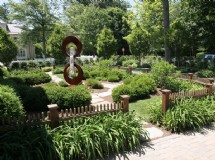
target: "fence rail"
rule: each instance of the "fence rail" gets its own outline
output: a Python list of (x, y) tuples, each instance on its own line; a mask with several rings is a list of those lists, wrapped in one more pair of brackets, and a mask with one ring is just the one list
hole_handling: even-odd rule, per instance
[(59, 111), (58, 108), (57, 104), (48, 105), (49, 111), (45, 112), (29, 114), (27, 114), (23, 117), (19, 118), (10, 117), (4, 118), (0, 118), (0, 131), (5, 131), (25, 126), (40, 126), (45, 124), (49, 124), (53, 128), (59, 125), (59, 122), (70, 120), (83, 116), (91, 116), (100, 114), (105, 113), (109, 113), (113, 112), (122, 111), (127, 112), (129, 109), (129, 96), (125, 95), (121, 96), (121, 102), (119, 103), (114, 103), (99, 105), (94, 106), (92, 105), (88, 106), (62, 110)]
[(177, 99), (181, 99), (187, 97), (185, 98), (194, 97), (198, 97), (207, 96), (209, 94), (209, 90), (208, 88), (204, 88), (204, 89), (189, 91), (180, 92), (176, 93), (171, 93), (169, 96), (170, 101), (172, 102), (176, 102)]

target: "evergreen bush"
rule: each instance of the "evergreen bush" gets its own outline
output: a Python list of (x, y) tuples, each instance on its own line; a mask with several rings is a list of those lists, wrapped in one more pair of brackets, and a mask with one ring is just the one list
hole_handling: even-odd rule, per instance
[(24, 113), (23, 107), (21, 102), (19, 98), (11, 87), (0, 85), (0, 117), (4, 118), (17, 117), (17, 118), (23, 115)]

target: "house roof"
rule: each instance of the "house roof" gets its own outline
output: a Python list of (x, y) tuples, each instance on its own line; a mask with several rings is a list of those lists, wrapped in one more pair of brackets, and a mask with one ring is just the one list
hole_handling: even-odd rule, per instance
[(20, 26), (16, 24), (7, 24), (9, 30), (9, 34), (20, 34), (22, 31), (21, 26)]

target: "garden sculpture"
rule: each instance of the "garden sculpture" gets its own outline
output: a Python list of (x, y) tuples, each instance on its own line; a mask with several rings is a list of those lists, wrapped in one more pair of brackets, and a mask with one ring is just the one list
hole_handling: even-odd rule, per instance
[[(72, 36), (69, 36), (65, 38), (62, 45), (63, 54), (68, 57), (69, 57), (69, 63), (66, 64), (64, 70), (64, 77), (65, 81), (71, 85), (76, 85), (80, 83), (82, 81), (83, 77), (83, 71), (79, 65), (77, 64), (76, 63), (75, 58), (80, 56), (80, 55), (82, 48), (82, 44), (76, 37)], [(77, 48), (75, 51), (75, 48), (70, 48), (69, 53), (68, 53), (66, 48), (70, 43), (74, 43)], [(77, 68), (77, 72), (76, 73), (75, 68)]]

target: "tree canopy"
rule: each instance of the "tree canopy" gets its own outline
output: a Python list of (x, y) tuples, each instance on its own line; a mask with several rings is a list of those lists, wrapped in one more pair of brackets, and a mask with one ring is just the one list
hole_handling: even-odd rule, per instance
[(7, 65), (16, 57), (18, 49), (14, 40), (14, 38), (13, 40), (11, 36), (10, 38), (10, 36), (4, 29), (0, 27), (0, 62), (2, 62)]

